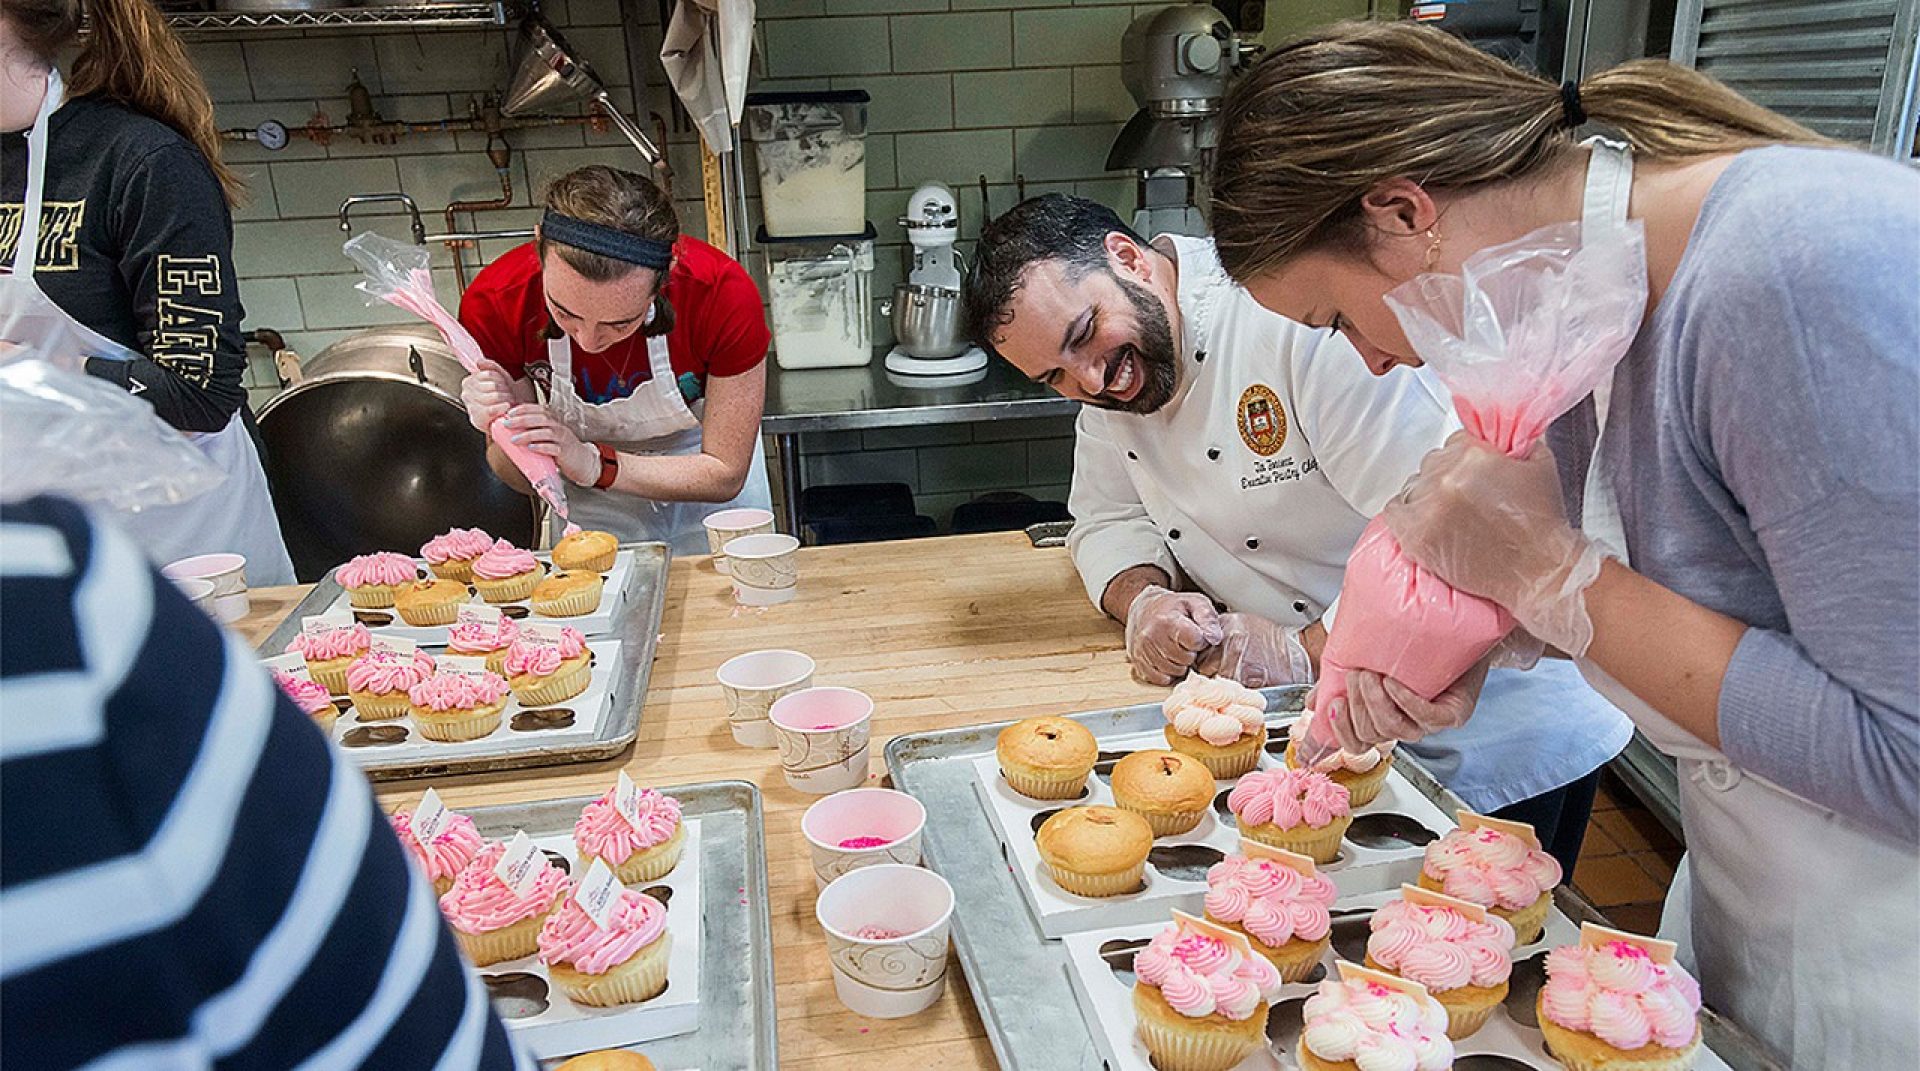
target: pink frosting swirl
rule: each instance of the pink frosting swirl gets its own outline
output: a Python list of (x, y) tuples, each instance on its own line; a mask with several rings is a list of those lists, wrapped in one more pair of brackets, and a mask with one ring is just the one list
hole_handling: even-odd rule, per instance
[(304, 633), (295, 636), (284, 650), (289, 653), (297, 652), (310, 661), (322, 661), (350, 657), (369, 650), (371, 642), (371, 635), (365, 626), (356, 622), (348, 628), (331, 629), (313, 636)]
[(501, 538), (482, 554), (473, 560), (473, 570), (476, 577), (493, 580), (515, 577), (537, 569), (538, 561), (532, 553), (514, 546)]
[(356, 556), (336, 570), (335, 579), (342, 587), (351, 588), (372, 585), (397, 585), (411, 582), (417, 578), (418, 572), (415, 562), (407, 556), (391, 552), (380, 552), (368, 555)]
[(1227, 746), (1247, 735), (1264, 732), (1265, 698), (1259, 693), (1225, 677), (1214, 678), (1195, 673), (1180, 682), (1163, 703), (1163, 713), (1176, 732), (1186, 736), (1195, 736), (1215, 746)]
[(277, 668), (270, 671), (274, 681), (302, 712), (310, 716), (331, 708), (333, 704), (328, 688), (311, 680), (298, 678)]
[(519, 626), (513, 619), (502, 615), (496, 628), (479, 621), (471, 621), (455, 625), (449, 629), (449, 650), (455, 653), (474, 655), (485, 655), (510, 645), (518, 636)]
[(1277, 970), (1260, 955), (1243, 955), (1220, 938), (1197, 932), (1185, 924), (1176, 923), (1153, 938), (1135, 957), (1135, 974), (1140, 984), (1158, 988), (1169, 1006), (1182, 1015), (1197, 1019), (1214, 1013), (1235, 1021), (1248, 1019), (1262, 1003), (1271, 1003), (1280, 993), (1281, 980)]
[(667, 929), (667, 911), (654, 897), (623, 888), (609, 914), (605, 929), (596, 926), (576, 900), (570, 898), (542, 924), (538, 939), (538, 958), (544, 965), (566, 964), (585, 974), (600, 975), (628, 961), (643, 948), (660, 939)]
[(407, 690), (433, 676), (435, 668), (433, 659), (422, 652), (416, 651), (411, 658), (405, 658), (386, 651), (371, 651), (353, 662), (348, 668), (347, 679), (349, 691), (374, 695), (384, 695)]
[(1228, 795), (1228, 805), (1231, 812), (1249, 825), (1271, 824), (1283, 828), (1311, 827), (1322, 828), (1350, 813), (1349, 790), (1316, 771), (1270, 768), (1251, 773), (1240, 779)]
[(414, 685), (408, 690), (409, 701), (415, 706), (434, 711), (480, 708), (502, 700), (508, 691), (506, 681), (498, 675), (489, 672), (475, 675), (459, 674), (439, 674)]
[[(1358, 753), (1342, 750), (1332, 753), (1309, 768), (1325, 773), (1331, 773), (1341, 770), (1354, 773), (1365, 773), (1371, 771), (1387, 758), (1386, 754), (1394, 746), (1390, 740), (1386, 744)], [(1291, 737), (1307, 740), (1315, 713), (1308, 709), (1290, 730)]]
[(638, 852), (666, 842), (675, 834), (681, 823), (681, 808), (678, 800), (650, 788), (641, 790), (638, 799), (638, 825), (630, 825), (614, 806), (612, 789), (584, 808), (574, 827), (575, 843), (583, 854), (599, 857), (616, 867)]
[(1422, 867), (1427, 876), (1439, 881), (1445, 894), (1483, 906), (1515, 911), (1527, 907), (1562, 881), (1562, 867), (1550, 854), (1531, 846), (1522, 837), (1484, 827), (1475, 830), (1455, 829), (1427, 846)]
[(1277, 948), (1292, 940), (1319, 941), (1330, 933), (1330, 909), (1337, 896), (1333, 883), (1317, 873), (1308, 878), (1291, 868), (1270, 860), (1234, 855), (1211, 867), (1206, 874), (1208, 888), (1204, 901), (1206, 914), (1216, 921), (1235, 923), (1267, 947)]
[(1367, 954), (1381, 967), (1438, 992), (1469, 986), (1490, 987), (1506, 982), (1511, 972), (1510, 953), (1516, 941), (1511, 925), (1497, 916), (1488, 916), (1486, 923), (1478, 923), (1452, 908), (1417, 905), (1396, 899), (1380, 907), (1371, 918)]
[(1452, 1065), (1455, 1050), (1446, 1035), (1447, 1014), (1432, 997), (1419, 998), (1375, 982), (1327, 978), (1305, 1004), (1302, 1044), (1317, 1057), (1330, 1062), (1351, 1061), (1367, 1071), (1447, 1071)]
[(461, 529), (455, 528), (433, 538), (421, 547), (421, 556), (432, 563), (444, 563), (450, 560), (467, 560), (479, 557), (493, 547), (493, 537), (478, 528)]
[(1546, 962), (1547, 980), (1541, 995), (1542, 1010), (1550, 1020), (1567, 1029), (1589, 1033), (1617, 1049), (1631, 1050), (1653, 1043), (1671, 1049), (1685, 1048), (1695, 1038), (1701, 1001), (1698, 984), (1678, 963), (1658, 964), (1644, 949), (1623, 941), (1615, 941), (1595, 950), (1573, 945), (1552, 950)]
[(412, 833), (411, 812), (401, 811), (390, 816), (393, 829), (410, 857), (424, 870), (430, 881), (456, 876), (471, 862), (485, 845), (471, 817), (450, 812), (433, 840), (430, 848), (421, 844)]
[(522, 638), (512, 644), (505, 658), (503, 667), (509, 677), (527, 674), (543, 676), (556, 672), (564, 660), (578, 658), (585, 652), (585, 637), (573, 628), (563, 627), (558, 646), (538, 643)]
[(488, 933), (547, 912), (572, 886), (565, 874), (543, 856), (539, 863), (539, 876), (530, 894), (524, 898), (517, 896), (493, 871), (505, 852), (505, 845), (499, 841), (485, 845), (459, 873), (451, 889), (439, 899), (440, 909), (450, 925), (467, 934)]

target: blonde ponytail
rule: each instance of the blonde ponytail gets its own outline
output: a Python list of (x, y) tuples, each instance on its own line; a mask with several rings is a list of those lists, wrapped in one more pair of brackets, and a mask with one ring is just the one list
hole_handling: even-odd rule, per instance
[(1631, 145), (1637, 155), (1651, 159), (1676, 159), (1735, 151), (1772, 144), (1828, 144), (1830, 140), (1778, 114), (1753, 103), (1708, 75), (1663, 61), (1641, 59), (1598, 73), (1580, 85), (1580, 100), (1589, 117)]

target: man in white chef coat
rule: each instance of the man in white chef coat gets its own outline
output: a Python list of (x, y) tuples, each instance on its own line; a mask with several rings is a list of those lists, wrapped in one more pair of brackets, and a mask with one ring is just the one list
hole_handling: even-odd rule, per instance
[[(1417, 369), (1374, 378), (1341, 335), (1285, 319), (1263, 309), (1224, 276), (1209, 240), (1165, 235), (1148, 244), (1102, 204), (1049, 194), (1024, 202), (984, 228), (965, 293), (967, 325), (984, 346), (1031, 377), (1084, 404), (1077, 422), (1069, 546), (1091, 600), (1126, 626), (1129, 657), (1142, 680), (1168, 684), (1192, 670), (1233, 675), (1254, 686), (1311, 682), (1352, 546), (1367, 523), (1457, 426), (1442, 388)], [(1584, 831), (1599, 768), (1624, 747), (1632, 732), (1626, 717), (1587, 686), (1570, 663), (1545, 660), (1532, 670), (1490, 672), (1477, 715), (1466, 725), (1405, 746), (1474, 809), (1531, 822), (1569, 873)]]

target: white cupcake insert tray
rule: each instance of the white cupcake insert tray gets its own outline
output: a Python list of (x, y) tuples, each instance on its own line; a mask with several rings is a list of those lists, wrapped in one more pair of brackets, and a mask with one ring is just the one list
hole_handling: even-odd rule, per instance
[[(1050, 938), (1083, 931), (1167, 919), (1174, 908), (1199, 914), (1206, 889), (1204, 871), (1219, 855), (1236, 852), (1240, 838), (1233, 817), (1225, 810), (1224, 794), (1235, 782), (1217, 781), (1214, 806), (1194, 831), (1156, 839), (1139, 892), (1107, 898), (1084, 897), (1065, 891), (1050, 877), (1035, 845), (1035, 831), (1045, 815), (1073, 805), (1114, 805), (1112, 790), (1102, 771), (1111, 770), (1111, 759), (1136, 750), (1166, 750), (1165, 736), (1156, 731), (1101, 740), (1102, 761), (1089, 778), (1087, 794), (1075, 800), (1043, 801), (1021, 796), (1008, 785), (992, 752), (974, 759), (975, 787), (1022, 894), (1042, 934)], [(1390, 774), (1378, 798), (1354, 811), (1356, 824), (1342, 844), (1339, 859), (1321, 867), (1343, 896), (1393, 889), (1417, 879), (1426, 842), (1449, 830), (1454, 823), (1397, 771)], [(1260, 768), (1280, 766), (1284, 734), (1271, 731), (1292, 721), (1271, 721), (1269, 750), (1262, 752)]]
[[(329, 734), (345, 755), (358, 762), (438, 761), (499, 754), (504, 747), (531, 745), (551, 747), (592, 741), (609, 713), (622, 644), (614, 640), (596, 640), (586, 643), (595, 658), (587, 691), (570, 699), (530, 710), (510, 695), (497, 728), (487, 736), (464, 742), (443, 742), (426, 739), (410, 715), (395, 719), (362, 721), (345, 697), (336, 697), (336, 703), (346, 705)], [(262, 660), (269, 666), (287, 671), (305, 665), (303, 657), (297, 653), (283, 653)]]
[[(635, 566), (635, 552), (629, 548), (618, 551), (613, 569), (603, 576), (602, 600), (594, 612), (576, 617), (546, 617), (533, 613), (527, 601), (501, 605), (502, 610), (520, 619), (550, 622), (574, 628), (589, 638), (608, 636), (615, 633), (629, 579)], [(328, 607), (329, 612), (346, 612), (354, 615), (376, 634), (411, 640), (417, 644), (443, 646), (448, 642), (449, 626), (411, 626), (402, 621), (396, 608), (369, 610), (352, 607), (350, 594), (343, 590)], [(416, 568), (427, 575), (432, 576), (426, 560), (415, 558)], [(544, 551), (535, 556), (550, 569), (550, 555)], [(470, 594), (466, 602), (485, 602), (476, 594)], [(383, 618), (390, 623), (379, 624)]]
[[(1172, 921), (1170, 913), (1159, 920), (1070, 935), (1062, 941), (1067, 955), (1067, 971), (1074, 995), (1107, 1071), (1154, 1071), (1145, 1044), (1138, 1038), (1132, 1002), (1132, 954)], [(1506, 1003), (1477, 1033), (1454, 1043), (1458, 1071), (1556, 1071), (1562, 1066), (1546, 1053), (1535, 1019), (1535, 999), (1544, 980), (1544, 959), (1550, 949), (1579, 942), (1579, 928), (1556, 907), (1549, 911), (1542, 940), (1513, 950), (1515, 966)], [(1267, 1044), (1236, 1066), (1235, 1071), (1294, 1071), (1305, 999), (1315, 993), (1320, 973), (1312, 981), (1286, 985), (1268, 1015)], [(1341, 897), (1334, 907), (1333, 943), (1323, 960), (1323, 971), (1330, 973), (1337, 958), (1361, 962), (1372, 910), (1397, 897), (1397, 889)], [(1728, 1065), (1702, 1045), (1693, 1071), (1728, 1071)]]

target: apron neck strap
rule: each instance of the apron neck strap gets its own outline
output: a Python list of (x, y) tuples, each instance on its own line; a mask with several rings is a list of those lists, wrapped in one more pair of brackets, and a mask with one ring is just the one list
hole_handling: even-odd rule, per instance
[(49, 124), (51, 115), (64, 102), (64, 85), (57, 68), (49, 67), (43, 101), (27, 137), (27, 180), (20, 227), (11, 267), (13, 275), (20, 278), (32, 278), (39, 237), (44, 195)]
[(1622, 143), (1600, 138), (1589, 139), (1590, 155), (1584, 185), (1581, 222), (1583, 230), (1604, 228), (1623, 224), (1627, 221), (1632, 179), (1632, 157), (1630, 148)]

